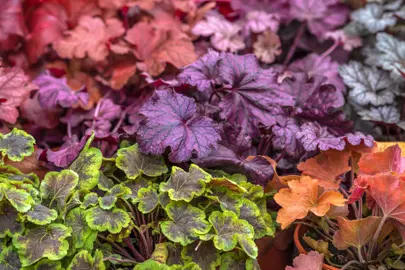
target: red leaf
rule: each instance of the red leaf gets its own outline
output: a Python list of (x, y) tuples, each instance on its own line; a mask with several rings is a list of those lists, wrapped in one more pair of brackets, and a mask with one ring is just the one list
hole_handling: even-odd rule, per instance
[(324, 259), (323, 255), (319, 254), (320, 253), (313, 251), (311, 251), (307, 254), (302, 254), (295, 258), (293, 262), (294, 267), (288, 266), (287, 265), (286, 270), (322, 270), (323, 259)]
[(0, 50), (11, 50), (15, 48), (19, 39), (25, 35), (27, 31), (24, 21), (22, 7), (22, 0), (4, 0), (0, 2)]
[(380, 173), (386, 173), (391, 172), (402, 173), (404, 169), (402, 166), (401, 150), (398, 145), (393, 145), (395, 146), (388, 147), (385, 151), (381, 152), (367, 154), (363, 155), (358, 164), (360, 171), (360, 173), (364, 174), (373, 175)]
[(67, 29), (67, 17), (64, 7), (56, 3), (52, 3), (45, 3), (33, 11), (28, 20), (28, 22), (30, 33), (26, 41), (26, 51), (29, 61), (32, 63), (36, 62), (41, 55), (45, 52), (47, 46), (61, 39), (63, 31)]

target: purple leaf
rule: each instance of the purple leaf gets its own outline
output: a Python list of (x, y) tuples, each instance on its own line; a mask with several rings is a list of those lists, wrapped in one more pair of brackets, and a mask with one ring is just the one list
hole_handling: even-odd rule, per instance
[(208, 53), (192, 64), (184, 68), (183, 72), (178, 76), (178, 80), (182, 83), (191, 85), (196, 87), (200, 91), (211, 91), (214, 85), (218, 82), (219, 76), (218, 66), (220, 58), (220, 53), (213, 51), (209, 51)]
[(270, 126), (275, 124), (272, 105), (276, 104), (281, 106), (286, 105), (292, 105), (293, 101), (290, 95), (280, 90), (279, 86), (276, 82), (276, 73), (269, 69), (261, 69), (258, 64), (254, 55), (249, 55), (239, 56), (229, 53), (224, 55), (221, 61), (219, 69), (222, 80), (226, 83), (225, 88), (221, 90), (227, 93), (218, 106), (222, 109), (221, 116), (232, 124), (236, 124), (247, 130), (248, 134), (253, 137), (257, 134), (257, 126), (260, 123), (266, 126)]
[(159, 90), (145, 103), (140, 112), (146, 119), (140, 123), (138, 131), (137, 138), (141, 151), (156, 155), (161, 154), (165, 151), (166, 147), (171, 147), (171, 152), (168, 159), (176, 163), (188, 161), (192, 158), (202, 158), (207, 156), (211, 150), (217, 148), (217, 142), (220, 138), (217, 127), (210, 118), (196, 115), (196, 105), (193, 99), (174, 92), (170, 90)]
[(344, 93), (346, 92), (346, 89), (342, 79), (339, 75), (339, 64), (333, 60), (330, 56), (325, 57), (315, 54), (309, 54), (309, 55), (292, 63), (288, 69), (295, 72), (306, 72), (310, 78), (315, 75), (318, 75), (327, 77), (325, 83), (332, 84), (339, 90)]
[(111, 121), (116, 119), (120, 117), (121, 111), (122, 111), (120, 106), (116, 104), (110, 99), (102, 99), (100, 103), (96, 118), (98, 120), (102, 119)]
[(306, 122), (301, 127), (301, 131), (296, 133), (296, 138), (300, 140), (303, 146), (306, 151), (314, 151), (318, 149), (324, 151), (330, 149), (343, 150), (346, 144), (342, 137), (337, 137), (328, 131), (327, 127), (321, 127), (318, 123), (314, 122)]
[(274, 136), (272, 140), (273, 148), (277, 150), (282, 150), (292, 157), (299, 158), (303, 153), (303, 149), (300, 142), (296, 138), (296, 133), (300, 131), (300, 127), (297, 125), (297, 121), (293, 118), (289, 118), (283, 123), (279, 123), (271, 128)]
[(40, 103), (44, 108), (49, 109), (57, 108), (58, 105), (64, 108), (69, 108), (79, 102), (79, 100), (87, 104), (89, 98), (87, 93), (73, 91), (66, 83), (66, 78), (56, 78), (48, 74), (41, 74), (32, 81), (39, 86), (38, 99)]
[(344, 136), (345, 140), (350, 144), (354, 146), (361, 145), (359, 144), (364, 144), (365, 146), (372, 147), (374, 144), (374, 140), (372, 136), (363, 134), (364, 133), (359, 132), (355, 132), (353, 133), (349, 133)]
[(46, 157), (47, 161), (52, 163), (56, 166), (62, 168), (64, 168), (68, 166), (76, 159), (86, 142), (88, 137), (84, 136), (80, 141), (76, 138), (78, 137), (73, 137), (72, 139), (67, 141), (63, 144), (59, 150), (55, 151), (49, 150), (51, 149), (43, 150), (46, 151)]

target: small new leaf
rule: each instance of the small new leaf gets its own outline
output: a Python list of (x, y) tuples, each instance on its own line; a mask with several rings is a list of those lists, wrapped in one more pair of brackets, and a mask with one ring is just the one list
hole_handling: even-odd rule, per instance
[(25, 157), (33, 155), (34, 149), (35, 139), (24, 131), (14, 128), (10, 133), (4, 135), (4, 134), (0, 133), (0, 152), (2, 155), (3, 161), (6, 156), (11, 160), (14, 161), (22, 161)]
[(145, 214), (152, 212), (156, 207), (158, 205), (159, 201), (158, 195), (156, 189), (152, 186), (150, 186), (146, 188), (141, 188), (138, 192), (138, 200), (139, 202), (138, 207), (139, 211), (140, 211)]
[(109, 210), (105, 210), (99, 207), (95, 207), (90, 209), (89, 209), (86, 215), (86, 221), (91, 229), (103, 232), (108, 230), (111, 233), (118, 233), (124, 228), (128, 226), (130, 222), (130, 217), (127, 212), (121, 209), (115, 208)]

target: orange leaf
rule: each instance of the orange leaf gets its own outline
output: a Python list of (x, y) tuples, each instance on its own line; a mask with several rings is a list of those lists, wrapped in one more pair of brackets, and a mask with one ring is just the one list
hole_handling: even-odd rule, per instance
[(401, 149), (398, 145), (394, 145), (387, 148), (382, 152), (378, 152), (374, 153), (366, 154), (362, 156), (358, 164), (360, 171), (360, 173), (365, 174), (374, 175), (379, 173), (383, 173), (392, 172), (402, 173), (403, 169), (402, 166)]
[(339, 230), (335, 232), (333, 242), (334, 246), (340, 250), (345, 250), (350, 247), (360, 248), (370, 241), (374, 235), (377, 228), (381, 221), (381, 217), (374, 216), (370, 216), (364, 219), (354, 220), (349, 220), (342, 217), (338, 217), (337, 220), (339, 226)]
[(309, 159), (304, 162), (300, 163), (297, 167), (304, 175), (308, 175), (319, 180), (319, 185), (320, 185), (327, 189), (339, 189), (339, 180), (337, 180), (337, 177), (347, 172), (351, 169), (348, 163), (350, 156), (350, 152), (344, 151), (329, 150), (321, 153), (315, 157)]
[(277, 222), (281, 224), (282, 229), (284, 229), (297, 219), (303, 219), (311, 212), (318, 216), (324, 216), (330, 209), (331, 205), (340, 206), (345, 205), (345, 200), (342, 194), (336, 191), (326, 191), (319, 186), (319, 181), (308, 176), (302, 176), (300, 180), (293, 180), (288, 182), (289, 188), (282, 188), (274, 197), (275, 200), (282, 208), (278, 211)]

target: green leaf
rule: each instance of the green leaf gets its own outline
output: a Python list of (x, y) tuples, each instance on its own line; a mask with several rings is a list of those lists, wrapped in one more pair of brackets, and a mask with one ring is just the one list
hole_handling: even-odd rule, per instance
[(158, 196), (159, 202), (161, 206), (165, 208), (171, 201), (169, 196), (166, 191), (165, 193), (159, 193)]
[(160, 263), (165, 264), (167, 260), (168, 256), (168, 254), (167, 243), (159, 243), (155, 245), (155, 248), (150, 258), (155, 261)]
[(102, 162), (103, 157), (101, 152), (98, 148), (90, 147), (90, 145), (94, 137), (94, 133), (89, 139), (81, 152), (76, 160), (70, 165), (70, 169), (74, 171), (78, 174), (79, 179), (78, 186), (79, 189), (85, 189), (90, 190), (97, 185), (100, 173), (99, 169), (100, 169)]
[(107, 210), (108, 210), (114, 207), (117, 200), (118, 199), (114, 196), (103, 196), (105, 197), (101, 197), (97, 200), (99, 201), (99, 205), (102, 209)]
[(238, 214), (239, 218), (248, 221), (250, 225), (252, 225), (254, 229), (255, 235), (255, 239), (259, 239), (267, 235), (272, 235), (274, 232), (271, 226), (267, 226), (267, 221), (264, 219), (263, 214), (255, 203), (246, 198), (240, 199), (241, 205), (235, 208), (231, 210), (237, 214)]
[(206, 195), (204, 196), (208, 198), (219, 203), (222, 210), (228, 210), (239, 209), (242, 205), (242, 196), (239, 194), (230, 191), (228, 188), (220, 186), (216, 186), (218, 187), (214, 187), (207, 191)]
[(125, 197), (131, 194), (132, 193), (131, 189), (122, 184), (119, 184), (114, 186), (108, 191), (104, 197), (98, 199), (100, 207), (105, 210), (107, 210), (113, 208), (118, 198)]
[(35, 206), (27, 213), (27, 220), (31, 222), (38, 225), (45, 225), (50, 223), (56, 219), (58, 215), (57, 211), (48, 208), (42, 205), (39, 204)]
[(201, 270), (214, 270), (220, 265), (221, 261), (221, 257), (219, 253), (211, 241), (207, 241), (200, 243), (196, 241), (193, 243), (184, 247), (182, 253), (183, 258), (187, 262), (193, 262), (197, 264)]
[(98, 250), (95, 253), (93, 258), (90, 253), (85, 250), (83, 250), (81, 251), (75, 255), (67, 269), (68, 270), (104, 270), (106, 269), (105, 265), (103, 261), (103, 256), (102, 252)]
[(120, 149), (117, 151), (116, 166), (120, 169), (124, 171), (126, 175), (129, 179), (134, 179), (143, 174), (152, 177), (156, 177), (161, 175), (167, 172), (168, 170), (163, 157), (161, 156), (157, 156), (147, 155), (140, 152), (137, 143), (129, 147)]
[(25, 235), (21, 236), (17, 236), (13, 238), (13, 244), (18, 249), (18, 253), (23, 266), (28, 266), (38, 261), (43, 258), (47, 258), (51, 260), (59, 260), (66, 256), (69, 246), (68, 241), (65, 239), (71, 235), (71, 229), (61, 224), (49, 224), (51, 225), (26, 230)]
[(67, 226), (69, 226), (72, 230), (72, 240), (74, 247), (78, 249), (83, 247), (85, 244), (85, 242), (89, 236), (90, 236), (93, 231), (92, 230), (88, 225), (86, 221), (86, 211), (83, 209), (78, 207), (69, 211), (67, 215), (66, 216), (65, 222)]
[(9, 247), (4, 247), (4, 248), (0, 253), (0, 270), (17, 270), (21, 269), (21, 263), (17, 253), (14, 250), (12, 246), (7, 246)]
[(104, 231), (108, 230), (111, 233), (118, 233), (124, 228), (128, 226), (130, 222), (130, 217), (127, 212), (121, 209), (116, 208), (109, 210), (104, 210), (99, 207), (95, 207), (88, 210), (86, 216), (86, 221), (90, 228), (94, 230), (100, 231)]
[(131, 190), (131, 194), (124, 196), (125, 199), (131, 199), (133, 203), (136, 203), (138, 198), (138, 193), (139, 189), (146, 187), (147, 187), (150, 185), (150, 181), (147, 180), (141, 176), (139, 178), (126, 181), (123, 184)]
[(254, 236), (254, 229), (248, 222), (244, 220), (238, 219), (237, 215), (233, 212), (227, 210), (222, 213), (218, 211), (211, 213), (209, 220), (211, 224), (212, 224), (216, 234), (212, 236), (206, 236), (201, 238), (204, 240), (212, 237), (214, 244), (217, 249), (225, 251), (229, 251), (235, 248), (238, 243), (247, 254), (249, 256), (256, 259), (258, 250), (253, 240)]
[(109, 178), (102, 172), (100, 172), (98, 183), (97, 185), (99, 189), (103, 191), (107, 191), (111, 189), (114, 185), (114, 182)]
[(183, 202), (172, 202), (166, 206), (166, 212), (168, 216), (171, 220), (167, 221), (161, 222), (161, 226), (162, 232), (168, 239), (174, 242), (179, 243), (184, 246), (191, 243), (197, 239), (200, 235), (208, 233), (211, 227), (211, 226), (205, 219), (206, 217), (204, 211)]
[(157, 192), (153, 186), (152, 185), (146, 188), (141, 188), (138, 192), (138, 199), (139, 203), (138, 208), (142, 213), (146, 214), (151, 212), (155, 209), (159, 202), (158, 196)]
[(149, 259), (142, 263), (138, 264), (134, 267), (134, 270), (167, 270), (168, 268), (168, 266), (164, 264), (161, 264), (151, 259)]
[(33, 185), (37, 187), (39, 184), (39, 179), (37, 175), (33, 173), (28, 174), (24, 174), (19, 170), (16, 168), (12, 166), (6, 165), (0, 165), (0, 182), (2, 182), (16, 184), (28, 183)]
[(24, 229), (24, 223), (19, 221), (18, 216), (18, 214), (17, 210), (13, 207), (6, 201), (0, 201), (0, 238), (5, 238), (3, 237), (8, 236), (13, 237), (14, 235), (22, 233)]
[(60, 172), (48, 172), (41, 183), (40, 188), (40, 194), (43, 200), (44, 204), (48, 205), (49, 208), (55, 208), (61, 211), (65, 207), (67, 197), (71, 194), (78, 183), (78, 175), (74, 171), (70, 170), (63, 170)]
[(57, 261), (52, 261), (47, 259), (43, 259), (41, 260), (31, 267), (25, 268), (22, 269), (24, 270), (63, 270), (61, 262)]
[(98, 198), (99, 200), (97, 193), (93, 192), (90, 192), (84, 196), (83, 202), (80, 206), (81, 208), (86, 209), (91, 206), (96, 206), (98, 203)]
[(34, 149), (35, 139), (24, 131), (14, 128), (11, 132), (5, 135), (0, 133), (0, 152), (4, 158), (6, 156), (13, 161), (22, 161), (25, 157), (33, 155)]
[(176, 201), (183, 200), (189, 202), (196, 196), (200, 196), (204, 192), (205, 184), (211, 181), (211, 176), (203, 170), (196, 165), (192, 164), (190, 167), (189, 172), (186, 172), (180, 168), (175, 166), (172, 167), (171, 177), (169, 179), (166, 183), (160, 183), (160, 192), (168, 192), (170, 199)]
[(226, 187), (226, 188), (235, 192), (242, 193), (247, 192), (247, 190), (236, 182), (229, 179), (225, 177), (220, 177), (222, 178), (212, 178), (212, 180), (210, 184), (211, 187)]
[(18, 189), (11, 185), (6, 185), (2, 183), (0, 183), (0, 190), (15, 209), (20, 212), (25, 212), (29, 211), (34, 204), (35, 202), (30, 194), (26, 192), (26, 191), (22, 189)]
[(244, 252), (238, 251), (233, 251), (231, 252), (227, 252), (221, 255), (221, 264), (219, 270), (230, 270), (228, 269), (237, 270), (252, 270), (257, 269), (249, 267), (249, 263), (250, 265), (252, 260), (243, 253)]

